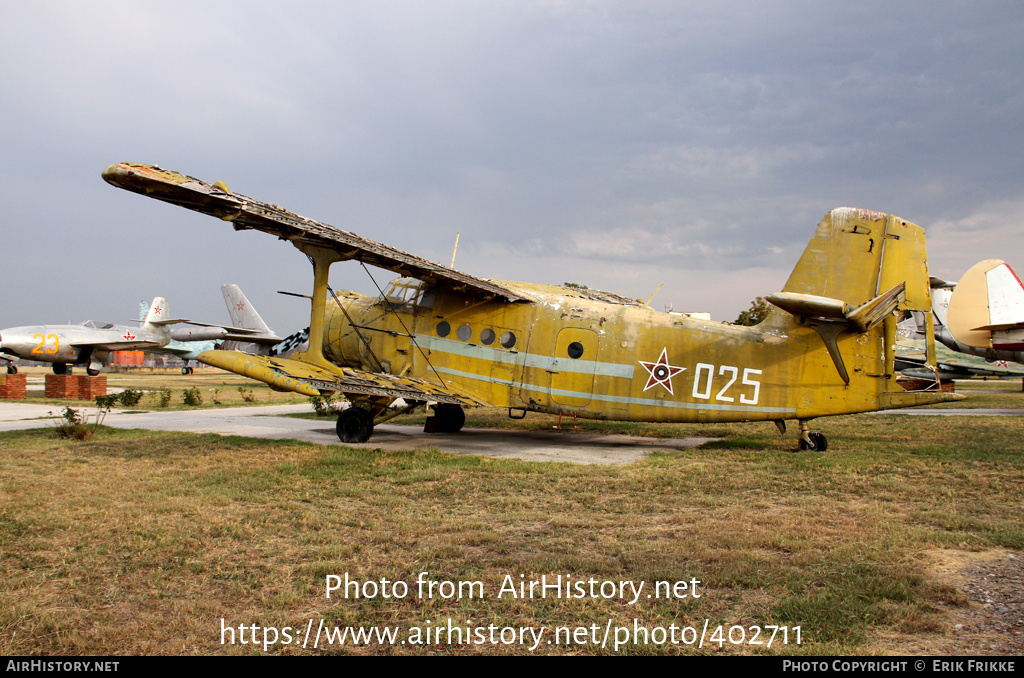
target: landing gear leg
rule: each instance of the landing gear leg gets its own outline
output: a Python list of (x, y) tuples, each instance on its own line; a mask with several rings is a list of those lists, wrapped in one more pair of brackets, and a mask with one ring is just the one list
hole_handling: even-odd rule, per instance
[(826, 451), (828, 447), (827, 438), (821, 432), (809, 430), (805, 420), (800, 420), (800, 425), (801, 429), (799, 447), (801, 451), (817, 451), (822, 452)]

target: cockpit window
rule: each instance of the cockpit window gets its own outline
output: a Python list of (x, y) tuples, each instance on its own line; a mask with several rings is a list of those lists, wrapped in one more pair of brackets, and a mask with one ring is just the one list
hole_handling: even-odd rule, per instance
[(109, 329), (115, 326), (111, 323), (105, 323), (98, 321), (91, 320), (87, 320), (83, 322), (82, 321), (81, 326), (96, 329)]
[(399, 310), (411, 312), (418, 308), (424, 308), (428, 309), (433, 307), (436, 295), (433, 290), (426, 289), (426, 284), (417, 279), (409, 278), (400, 278), (391, 282), (386, 290), (384, 295), (387, 301), (389, 310)]

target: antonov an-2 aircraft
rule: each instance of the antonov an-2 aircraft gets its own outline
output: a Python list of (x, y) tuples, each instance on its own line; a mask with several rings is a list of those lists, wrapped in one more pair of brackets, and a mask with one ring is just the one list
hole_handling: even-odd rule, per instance
[[(366, 442), (376, 424), (400, 411), (387, 409), (400, 397), (411, 407), (435, 403), (427, 429), (457, 432), (464, 422), (463, 406), (507, 407), (510, 415), (536, 411), (597, 419), (665, 422), (773, 421), (784, 432), (786, 419), (800, 421), (800, 449), (825, 450), (828, 441), (806, 423), (818, 417), (923, 405), (963, 397), (938, 391), (938, 380), (926, 390), (906, 391), (898, 383), (894, 365), (897, 319), (907, 310), (931, 310), (924, 230), (893, 215), (844, 207), (826, 214), (782, 292), (767, 297), (775, 306), (761, 325), (743, 327), (655, 311), (642, 302), (588, 289), (480, 279), (230, 191), (223, 182), (210, 183), (150, 165), (119, 163), (106, 168), (102, 177), (113, 185), (223, 219), (239, 230), (256, 229), (289, 241), (312, 261), (314, 279), (308, 349), (288, 359), (217, 350), (202, 353), (198, 360), (284, 389), (310, 395), (341, 392), (353, 405), (339, 414), (336, 431), (343, 442)], [(352, 259), (401, 274), (378, 299), (351, 292), (327, 293), (330, 264)], [(929, 325), (926, 340), (927, 365), (936, 365), (934, 339)]]

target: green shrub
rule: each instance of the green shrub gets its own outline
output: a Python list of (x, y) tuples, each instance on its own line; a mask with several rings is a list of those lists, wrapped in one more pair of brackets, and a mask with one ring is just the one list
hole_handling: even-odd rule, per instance
[(144, 395), (143, 391), (136, 389), (128, 388), (117, 395), (117, 400), (123, 405), (127, 407), (132, 407), (137, 405)]
[(183, 391), (181, 396), (186, 406), (200, 406), (203, 401), (200, 391), (195, 387)]

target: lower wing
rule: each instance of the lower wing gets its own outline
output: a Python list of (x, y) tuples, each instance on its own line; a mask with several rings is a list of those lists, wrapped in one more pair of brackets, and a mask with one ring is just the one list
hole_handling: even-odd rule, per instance
[(266, 383), (275, 389), (292, 391), (313, 397), (329, 392), (403, 399), (413, 401), (429, 401), (474, 406), (482, 406), (487, 404), (465, 395), (454, 394), (437, 384), (423, 380), (380, 373), (373, 373), (344, 367), (339, 374), (300, 360), (253, 355), (237, 351), (211, 350), (198, 355), (200, 362)]

